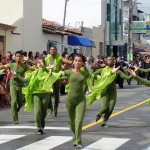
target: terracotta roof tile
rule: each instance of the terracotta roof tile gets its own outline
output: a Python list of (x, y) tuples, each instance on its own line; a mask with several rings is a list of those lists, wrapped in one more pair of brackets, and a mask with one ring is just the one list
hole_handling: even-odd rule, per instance
[(63, 28), (63, 26), (57, 22), (51, 21), (44, 19), (43, 20), (43, 28), (47, 28), (50, 27), (51, 28), (52, 27), (54, 31), (55, 29), (56, 33), (61, 34), (68, 34), (68, 35), (73, 33), (74, 34), (82, 35), (82, 32), (76, 29), (69, 27), (70, 28), (67, 27)]
[(14, 29), (18, 27), (15, 26), (6, 24), (0, 23), (0, 29)]

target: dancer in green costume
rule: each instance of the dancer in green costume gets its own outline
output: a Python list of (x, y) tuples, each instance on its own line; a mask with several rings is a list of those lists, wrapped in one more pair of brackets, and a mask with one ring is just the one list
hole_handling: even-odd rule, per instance
[[(12, 78), (10, 82), (10, 87), (11, 103), (11, 111), (12, 109), (13, 120), (14, 124), (18, 124), (18, 113), (23, 104), (23, 96), (22, 91), (23, 83), (18, 80), (19, 79), (13, 78)], [(24, 73), (28, 70), (26, 69), (31, 69), (27, 64), (23, 63), (22, 64), (23, 57), (22, 52), (18, 51), (15, 54), (15, 58), (16, 62), (15, 63), (11, 63), (6, 65), (2, 65), (1, 64), (0, 69), (5, 69), (9, 68), (13, 71), (18, 72), (16, 73), (22, 77), (24, 77)]]
[(43, 130), (45, 126), (45, 120), (47, 112), (47, 108), (49, 103), (50, 97), (50, 95), (52, 91), (52, 85), (59, 77), (61, 73), (62, 72), (57, 73), (56, 75), (45, 68), (44, 61), (43, 59), (39, 58), (37, 61), (37, 67), (38, 69), (32, 72), (31, 73), (28, 78), (23, 78), (16, 74), (16, 78), (23, 82), (28, 82), (28, 83), (27, 87), (23, 88), (23, 92), (25, 95), (26, 102), (25, 105), (25, 111), (29, 111), (32, 110), (32, 106), (34, 109), (34, 115), (35, 121), (38, 131), (37, 135), (38, 134), (43, 134)]
[[(150, 81), (142, 78), (137, 75), (135, 71), (136, 71), (138, 68), (137, 69), (136, 68), (134, 72), (133, 70), (128, 70), (129, 73), (133, 76), (135, 80), (141, 83), (146, 86), (150, 87)], [(149, 106), (150, 104), (150, 99), (148, 102)], [(145, 68), (144, 71), (146, 70)], [(150, 69), (146, 69), (148, 70)], [(142, 68), (142, 70), (143, 70), (143, 69)], [(140, 71), (141, 71), (141, 70), (140, 69)], [(150, 71), (148, 71), (148, 72), (149, 72)]]
[[(149, 87), (150, 85), (150, 81), (142, 78), (138, 76), (135, 72), (136, 71), (130, 70), (127, 71), (133, 76), (135, 80)], [(147, 70), (150, 70), (148, 69), (144, 69), (144, 71)], [(142, 68), (142, 70), (143, 70), (143, 69)], [(140, 69), (140, 71), (141, 71), (141, 70)], [(148, 72), (149, 72), (150, 71), (148, 71)]]
[[(61, 70), (62, 62), (68, 64), (72, 64), (72, 61), (70, 61), (66, 59), (65, 59), (58, 54), (57, 52), (57, 48), (55, 46), (51, 46), (53, 47), (50, 47), (50, 55), (49, 53), (45, 59), (45, 63), (47, 67), (51, 66), (49, 67), (53, 68), (52, 71), (57, 73)], [(55, 100), (54, 104), (54, 116), (57, 116), (58, 107), (59, 103), (60, 85), (60, 80), (57, 80), (53, 85), (53, 91)], [(49, 103), (50, 107), (49, 105), (50, 109), (52, 109), (53, 111), (53, 108), (51, 100), (50, 101), (50, 105)]]
[[(66, 105), (69, 116), (69, 123), (71, 130), (73, 134), (73, 139), (74, 143), (73, 144), (76, 148), (77, 149), (82, 149), (82, 142), (81, 138), (82, 126), (83, 121), (86, 108), (86, 103), (85, 92), (88, 78), (92, 78), (96, 77), (92, 75), (91, 72), (84, 67), (81, 67), (84, 65), (85, 59), (82, 54), (77, 54), (74, 59), (73, 63), (74, 67), (74, 69), (64, 71), (65, 76), (67, 76), (69, 81), (69, 85), (68, 96), (66, 101)], [(112, 71), (112, 73), (116, 71), (115, 67)]]
[(142, 72), (149, 73), (150, 72), (150, 68), (146, 69), (140, 68), (140, 65), (139, 67), (135, 67), (135, 71), (134, 69), (135, 72), (138, 70)]
[(81, 138), (82, 126), (84, 116), (86, 108), (85, 88), (86, 87), (85, 85), (86, 81), (90, 74), (88, 72), (82, 71), (81, 72), (81, 67), (82, 67), (85, 61), (83, 55), (79, 54), (78, 53), (75, 57), (73, 62), (74, 68), (73, 70), (68, 70), (64, 71), (66, 77), (67, 75), (69, 82), (69, 87), (68, 96), (66, 101), (66, 105), (69, 116), (69, 123), (71, 130), (73, 134), (73, 138), (74, 142), (73, 144), (76, 148), (77, 149), (82, 149), (82, 142)]
[[(101, 96), (101, 105), (99, 111), (99, 112), (96, 117), (96, 123), (99, 120), (102, 115), (103, 113), (104, 115), (103, 121), (101, 126), (103, 127), (107, 127), (106, 122), (108, 120), (112, 113), (116, 102), (117, 94), (116, 87), (116, 83), (115, 81), (117, 76), (121, 76), (119, 77), (126, 79), (130, 79), (131, 77), (132, 76), (128, 76), (121, 71), (119, 70), (117, 70), (113, 75), (113, 76), (108, 77), (108, 79), (106, 77), (106, 81), (104, 82), (107, 82), (107, 80), (110, 80), (109, 82), (102, 91), (100, 98)], [(109, 73), (112, 69), (114, 65), (114, 58), (112, 57), (108, 57), (106, 62), (107, 64), (107, 65), (104, 69), (100, 69), (93, 74), (97, 75), (101, 75), (102, 77), (106, 75), (104, 74), (109, 74)], [(93, 93), (92, 93), (88, 95), (88, 99), (89, 98), (91, 97)], [(99, 90), (101, 89), (97, 89), (94, 91)], [(101, 84), (100, 82), (99, 84)], [(112, 79), (109, 79), (110, 78)]]

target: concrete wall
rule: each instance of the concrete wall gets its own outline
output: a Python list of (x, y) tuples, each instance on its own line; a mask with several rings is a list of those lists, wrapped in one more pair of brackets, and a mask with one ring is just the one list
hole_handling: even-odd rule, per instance
[[(93, 32), (92, 36), (94, 36), (92, 38), (95, 44), (96, 48), (92, 48), (92, 54), (95, 59), (96, 59), (98, 55), (103, 55), (104, 57), (104, 28), (101, 26), (97, 27), (93, 27)], [(100, 44), (101, 42), (103, 46), (101, 50)]]
[[(47, 51), (47, 46), (48, 40), (51, 41), (61, 43), (61, 35), (53, 34), (55, 35), (51, 34), (47, 34), (43, 33), (42, 36), (42, 44), (41, 42), (42, 46), (41, 44), (42, 49), (40, 50), (44, 51), (43, 50)], [(59, 55), (61, 52), (62, 45), (61, 44), (57, 44), (57, 48)]]
[(41, 51), (43, 49), (42, 46), (42, 14), (42, 0), (24, 0), (23, 3), (23, 16), (24, 20), (23, 27), (24, 25), (23, 32), (23, 49), (26, 51)]
[(15, 51), (22, 50), (23, 48), (23, 18), (21, 18), (17, 20), (14, 24), (14, 25), (18, 27), (13, 31), (14, 33), (13, 35), (11, 32), (7, 32), (6, 39), (6, 51), (12, 51), (10, 52), (15, 53)]

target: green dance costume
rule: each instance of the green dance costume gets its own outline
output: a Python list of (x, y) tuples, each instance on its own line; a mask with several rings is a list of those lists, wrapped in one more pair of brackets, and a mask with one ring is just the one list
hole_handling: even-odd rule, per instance
[(87, 72), (85, 72), (85, 71), (80, 74), (78, 74), (70, 70), (65, 70), (67, 71), (64, 71), (65, 76), (67, 76), (69, 80), (69, 87), (68, 96), (66, 101), (66, 105), (69, 116), (69, 123), (71, 130), (73, 134), (74, 146), (81, 145), (82, 145), (81, 136), (82, 129), (82, 125), (86, 108), (85, 87), (86, 89), (85, 83), (86, 85), (86, 81), (90, 74)]
[[(47, 67), (51, 64), (51, 65), (54, 64), (55, 66), (52, 70), (52, 71), (57, 73), (58, 72), (61, 70), (61, 66), (62, 58), (59, 54), (56, 54), (55, 58), (53, 57), (52, 57), (49, 53), (45, 59), (45, 63)], [(60, 86), (60, 80), (57, 80), (53, 85), (53, 92), (55, 99), (54, 106), (54, 115), (57, 116), (57, 112), (59, 103)], [(50, 109), (52, 109), (53, 111), (53, 108), (51, 100), (50, 101), (50, 105), (49, 103), (50, 107), (49, 105)]]
[(142, 72), (148, 73), (149, 71), (150, 73), (150, 68), (146, 69), (140, 68), (138, 70)]
[(23, 92), (25, 95), (26, 102), (25, 105), (25, 111), (31, 111), (33, 107), (34, 108), (35, 122), (38, 130), (41, 129), (43, 129), (45, 126), (45, 116), (46, 118), (48, 103), (49, 105), (50, 94), (52, 91), (52, 86), (55, 81), (61, 76), (61, 72), (56, 74), (51, 72), (47, 71), (47, 69), (39, 68), (41, 69), (36, 70), (32, 72), (31, 73), (28, 78), (25, 79), (25, 80), (21, 78), (21, 77), (17, 75), (17, 78), (21, 80), (24, 80), (24, 82), (28, 82), (28, 86), (23, 88)]
[[(138, 76), (134, 77), (135, 80), (141, 83), (146, 86), (150, 87), (150, 81), (148, 80), (146, 80)], [(149, 70), (148, 73), (150, 70), (150, 69), (144, 69), (144, 71), (147, 70)], [(150, 104), (150, 99), (148, 102), (149, 106)], [(140, 71), (141, 71), (141, 70), (140, 69)]]
[[(116, 85), (116, 81), (115, 81), (117, 76), (121, 76), (119, 77), (126, 79), (130, 79), (131, 77), (132, 76), (128, 76), (121, 71), (119, 70), (115, 73), (111, 74), (111, 70), (113, 69), (107, 66), (103, 69), (99, 69), (98, 71), (94, 72), (94, 75), (101, 75), (101, 79), (99, 83), (96, 83), (100, 85), (97, 89), (93, 89), (95, 90), (90, 94), (88, 95), (89, 101), (89, 105), (90, 105), (97, 99), (101, 98), (101, 106), (99, 110), (99, 119), (101, 115), (104, 114), (104, 117), (102, 125), (105, 125), (106, 122), (109, 118), (113, 111), (116, 101), (117, 96)], [(107, 73), (107, 76), (104, 75)], [(102, 77), (105, 76), (104, 78)]]
[[(23, 82), (20, 82), (17, 78), (13, 78), (10, 82), (10, 87), (11, 103), (11, 108), (13, 117), (13, 121), (15, 124), (18, 123), (18, 112), (22, 106), (23, 104), (23, 97), (24, 99), (22, 92)], [(27, 65), (25, 64), (18, 65), (15, 63), (10, 63), (10, 68), (11, 70), (16, 72), (19, 76), (24, 77), (24, 74), (27, 70)]]
[(150, 81), (144, 79), (138, 76), (134, 77), (135, 80), (149, 87), (150, 87)]

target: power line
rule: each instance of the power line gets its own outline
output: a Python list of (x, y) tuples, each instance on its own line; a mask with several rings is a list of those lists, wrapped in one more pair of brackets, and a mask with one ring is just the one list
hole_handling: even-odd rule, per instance
[(103, 18), (100, 19), (105, 19), (109, 16), (110, 16), (118, 10), (120, 9), (118, 8)]

